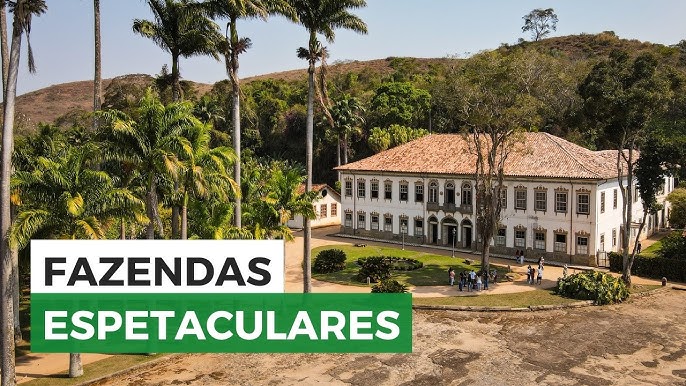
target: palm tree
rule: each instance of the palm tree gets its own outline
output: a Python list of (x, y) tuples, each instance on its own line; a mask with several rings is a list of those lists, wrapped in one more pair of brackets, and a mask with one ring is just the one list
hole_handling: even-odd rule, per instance
[(217, 43), (221, 40), (221, 34), (218, 26), (203, 14), (198, 6), (190, 0), (146, 0), (154, 16), (154, 21), (135, 19), (133, 23), (133, 32), (150, 39), (163, 50), (169, 52), (172, 56), (172, 98), (175, 103), (183, 98), (180, 83), (179, 61), (180, 57), (188, 58), (192, 56), (207, 55), (219, 60)]
[(10, 3), (10, 9), (13, 14), (12, 42), (10, 50), (7, 81), (4, 85), (5, 97), (3, 121), (1, 158), (2, 166), (0, 176), (2, 187), (0, 191), (0, 238), (0, 253), (2, 278), (0, 284), (1, 305), (0, 312), (3, 320), (2, 331), (2, 348), (1, 385), (7, 385), (14, 384), (16, 380), (14, 353), (15, 349), (14, 334), (9, 332), (14, 330), (14, 321), (13, 292), (18, 290), (18, 285), (13, 283), (13, 270), (18, 269), (12, 258), (7, 237), (11, 223), (10, 194), (11, 161), (14, 139), (13, 134), (18, 70), (21, 48), (22, 35), (26, 32), (29, 70), (35, 73), (35, 67), (29, 39), (32, 17), (44, 13), (47, 8), (45, 0), (17, 0)]
[[(269, 14), (280, 14), (293, 18), (293, 9), (286, 0), (209, 0), (204, 3), (213, 18), (228, 19), (225, 38), (222, 52), (225, 58), (226, 71), (232, 86), (233, 146), (237, 160), (234, 165), (234, 179), (240, 186), (241, 176), (241, 136), (240, 113), (240, 82), (238, 73), (239, 67), (239, 55), (250, 49), (251, 43), (248, 37), (239, 38), (236, 22), (240, 19), (254, 19), (258, 18), (266, 21)], [(234, 223), (236, 227), (240, 228), (242, 224), (241, 203), (241, 197), (237, 196), (235, 208)]]
[[(350, 13), (348, 9), (356, 9), (366, 6), (366, 0), (291, 0), (300, 24), (302, 24), (309, 33), (309, 40), (307, 48), (302, 47), (298, 49), (298, 57), (308, 60), (308, 89), (306, 139), (306, 167), (307, 171), (306, 192), (310, 192), (312, 188), (312, 161), (314, 114), (313, 110), (314, 94), (314, 75), (317, 61), (324, 55), (324, 49), (317, 38), (317, 34), (322, 34), (329, 42), (333, 42), (335, 37), (334, 29), (339, 28), (349, 29), (361, 33), (367, 33), (366, 24), (358, 17)], [(304, 262), (303, 267), (304, 271), (303, 278), (304, 292), (311, 292), (311, 227), (310, 220), (305, 217), (304, 224)]]
[(333, 129), (338, 138), (337, 157), (337, 166), (341, 166), (341, 149), (342, 147), (343, 164), (348, 164), (348, 140), (351, 135), (360, 133), (361, 129), (360, 125), (364, 123), (364, 119), (361, 115), (365, 111), (359, 99), (345, 94), (341, 99), (334, 104), (331, 109), (331, 114), (334, 125)]
[[(198, 4), (188, 0), (146, 0), (154, 16), (154, 21), (143, 20), (137, 19), (133, 21), (133, 31), (150, 39), (161, 48), (172, 54), (172, 102), (179, 102), (182, 98), (182, 92), (180, 81), (179, 61), (180, 57), (188, 57), (200, 55), (209, 55), (219, 61), (218, 48), (222, 36), (218, 26), (203, 14), (202, 9)], [(179, 209), (178, 205), (172, 205), (172, 238), (178, 237), (178, 231)], [(175, 190), (178, 190), (178, 183), (175, 183)]]
[(37, 237), (49, 239), (104, 239), (107, 226), (113, 223), (113, 219), (124, 217), (138, 221), (144, 221), (144, 203), (127, 189), (116, 188), (112, 179), (106, 172), (94, 170), (95, 164), (88, 161), (96, 158), (92, 148), (67, 146), (64, 150), (49, 157), (40, 156), (35, 160), (36, 168), (32, 171), (16, 171), (12, 181), (12, 186), (17, 192), (12, 196), (21, 204), (19, 212), (10, 232), (10, 245), (25, 248), (31, 239)]
[(191, 198), (201, 199), (212, 198), (222, 201), (229, 201), (229, 197), (239, 196), (239, 188), (237, 184), (230, 176), (229, 169), (231, 165), (235, 160), (235, 156), (229, 147), (210, 148), (211, 134), (209, 125), (203, 124), (198, 121), (186, 135), (191, 145), (190, 158), (184, 161), (184, 166), (181, 179), (182, 191), (181, 230), (181, 239), (187, 239), (188, 221), (188, 205)]
[[(94, 79), (94, 113), (101, 109), (102, 102), (101, 98), (102, 92), (101, 65), (101, 47), (100, 24), (100, 0), (93, 0), (94, 4), (94, 46), (95, 50)], [(97, 131), (98, 125), (97, 116), (94, 116), (93, 129)]]
[(125, 162), (138, 171), (145, 187), (146, 212), (149, 221), (146, 233), (148, 239), (155, 239), (155, 224), (163, 235), (162, 222), (158, 212), (158, 186), (167, 177), (176, 181), (183, 165), (180, 159), (189, 159), (193, 153), (189, 140), (182, 135), (199, 122), (192, 114), (192, 105), (187, 102), (173, 103), (165, 107), (152, 90), (148, 88), (135, 113), (136, 120), (132, 120), (123, 113), (116, 111), (106, 111), (101, 114), (109, 124), (100, 133), (103, 144), (102, 150), (105, 160)]

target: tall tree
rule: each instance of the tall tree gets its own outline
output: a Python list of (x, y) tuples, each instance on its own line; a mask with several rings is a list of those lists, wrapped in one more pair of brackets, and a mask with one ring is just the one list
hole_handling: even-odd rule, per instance
[(196, 121), (185, 136), (189, 139), (191, 149), (189, 153), (190, 157), (184, 161), (184, 166), (181, 172), (182, 176), (181, 239), (188, 239), (188, 210), (189, 202), (192, 198), (199, 199), (212, 198), (218, 201), (228, 202), (230, 198), (235, 197), (240, 192), (237, 184), (230, 176), (229, 169), (236, 160), (234, 155), (229, 147), (210, 147), (211, 138), (209, 125)]
[[(309, 193), (312, 189), (312, 163), (314, 114), (314, 97), (315, 92), (314, 75), (317, 63), (326, 52), (317, 37), (320, 33), (331, 43), (335, 40), (335, 28), (344, 28), (360, 33), (367, 33), (367, 26), (359, 17), (349, 12), (350, 9), (358, 9), (366, 6), (366, 0), (290, 0), (295, 10), (299, 22), (309, 33), (308, 48), (302, 47), (298, 49), (298, 57), (308, 61), (308, 88), (306, 138), (306, 167), (307, 175), (305, 192)], [(309, 218), (304, 217), (304, 238), (303, 289), (306, 293), (311, 292), (311, 223)]]
[(544, 9), (535, 9), (523, 17), (525, 23), (521, 30), (524, 32), (530, 31), (533, 41), (538, 41), (551, 33), (551, 31), (556, 31), (556, 26), (558, 21), (558, 17), (552, 8)]
[(639, 148), (646, 139), (652, 128), (651, 121), (665, 110), (671, 94), (668, 84), (659, 71), (657, 59), (650, 54), (642, 54), (632, 60), (625, 51), (613, 51), (608, 59), (595, 65), (578, 89), (583, 99), (584, 114), (593, 123), (602, 128), (602, 139), (605, 145), (617, 150), (616, 162), (618, 182), (623, 201), (623, 218), (621, 232), (621, 245), (623, 256), (623, 267), (622, 278), (627, 284), (631, 284), (631, 269), (637, 249), (638, 241), (645, 222), (645, 216), (638, 228), (633, 247), (629, 248), (634, 228), (633, 213), (635, 170)]
[[(234, 164), (234, 180), (240, 187), (241, 175), (241, 132), (240, 109), (240, 81), (238, 73), (239, 67), (239, 55), (251, 48), (251, 40), (246, 37), (239, 37), (237, 23), (239, 19), (259, 19), (266, 20), (269, 14), (281, 14), (293, 18), (293, 10), (286, 0), (210, 0), (205, 3), (213, 17), (228, 19), (222, 52), (225, 58), (226, 71), (232, 86), (232, 102), (233, 140), (234, 152), (237, 160)], [(234, 212), (234, 225), (239, 229), (242, 225), (242, 211), (241, 198), (240, 194), (235, 197), (236, 202)]]
[[(100, 0), (93, 0), (94, 6), (94, 46), (95, 52), (94, 59), (95, 57), (94, 70), (94, 104), (93, 108), (95, 113), (100, 110), (102, 103), (102, 90), (101, 67), (101, 45), (100, 22)], [(93, 129), (97, 131), (98, 125), (98, 121), (97, 116), (94, 116), (93, 125)]]
[(520, 77), (521, 67), (532, 61), (541, 62), (540, 58), (526, 51), (520, 51), (513, 54), (504, 54), (497, 52), (488, 52), (475, 57), (439, 87), (437, 99), (443, 104), (442, 108), (455, 116), (475, 157), (475, 205), (476, 227), (480, 240), (481, 259), (482, 269), (488, 270), (490, 259), (490, 245), (501, 220), (502, 203), (500, 199), (503, 191), (504, 167), (510, 155), (515, 152), (526, 151), (521, 144), (524, 133), (539, 125), (540, 119), (539, 109), (545, 103), (535, 96), (534, 90), (548, 86), (548, 84), (531, 83)]
[(148, 89), (142, 99), (133, 119), (120, 112), (108, 111), (101, 113), (108, 123), (101, 133), (104, 144), (102, 150), (105, 158), (112, 161), (125, 161), (138, 170), (145, 186), (146, 213), (149, 221), (146, 232), (147, 239), (154, 239), (156, 224), (160, 234), (164, 234), (161, 218), (158, 211), (158, 187), (164, 179), (177, 180), (183, 166), (181, 159), (191, 159), (192, 146), (184, 134), (198, 121), (192, 114), (192, 105), (187, 102), (179, 102), (164, 106), (152, 90)]
[(348, 163), (349, 149), (349, 139), (351, 135), (362, 132), (361, 126), (364, 122), (362, 115), (365, 111), (359, 99), (345, 94), (343, 97), (334, 103), (330, 110), (333, 122), (333, 130), (337, 137), (337, 166), (341, 166), (341, 153), (344, 165)]
[(14, 313), (13, 300), (13, 290), (19, 290), (12, 282), (12, 274), (14, 267), (8, 241), (9, 230), (11, 225), (10, 196), (10, 180), (12, 167), (11, 162), (14, 138), (13, 134), (18, 73), (20, 57), (22, 36), (26, 33), (29, 70), (34, 73), (36, 71), (29, 39), (33, 15), (41, 15), (46, 11), (47, 6), (44, 0), (19, 0), (10, 3), (10, 9), (13, 14), (12, 42), (10, 51), (7, 82), (5, 86), (4, 121), (3, 121), (1, 158), (2, 166), (0, 177), (2, 186), (0, 192), (0, 258), (2, 262), (0, 269), (2, 276), (0, 285), (2, 325), (2, 348), (1, 385), (15, 384), (16, 380), (15, 364), (14, 319)]
[[(172, 87), (172, 102), (179, 102), (183, 96), (180, 82), (179, 57), (188, 57), (202, 55), (208, 55), (219, 61), (219, 44), (221, 40), (221, 33), (218, 25), (210, 20), (203, 11), (202, 7), (190, 0), (146, 0), (154, 16), (154, 21), (135, 19), (133, 23), (133, 31), (151, 40), (161, 48), (172, 55), (172, 71), (171, 75)], [(179, 237), (179, 205), (172, 205), (172, 238)], [(175, 182), (175, 190), (178, 190), (178, 182)]]

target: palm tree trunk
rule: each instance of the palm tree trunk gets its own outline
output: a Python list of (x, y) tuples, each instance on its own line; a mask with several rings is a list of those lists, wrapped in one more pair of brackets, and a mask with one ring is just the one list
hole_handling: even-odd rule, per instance
[[(240, 82), (238, 72), (239, 67), (238, 54), (238, 50), (232, 49), (226, 57), (226, 67), (228, 75), (232, 85), (232, 99), (233, 143), (236, 160), (234, 166), (234, 181), (241, 187), (241, 132), (240, 109)], [(242, 228), (242, 199), (239, 191), (235, 199), (234, 214), (234, 225), (238, 228)], [(238, 43), (238, 35), (236, 27), (236, 18), (232, 18), (229, 22), (230, 36), (230, 41), (231, 47), (236, 47)]]
[(1, 158), (2, 165), (0, 179), (1, 183), (0, 194), (0, 234), (2, 238), (0, 244), (0, 251), (2, 280), (0, 284), (2, 325), (2, 346), (1, 385), (14, 385), (16, 381), (14, 331), (14, 313), (12, 287), (12, 258), (9, 248), (7, 236), (9, 232), (11, 216), (10, 211), (10, 192), (11, 154), (13, 146), (13, 131), (15, 111), (15, 104), (19, 61), (21, 46), (22, 30), (16, 13), (14, 19), (6, 89), (6, 98), (4, 108), (4, 119), (3, 124)]
[(146, 230), (147, 234), (147, 239), (154, 239), (155, 231), (155, 224), (156, 218), (155, 214), (156, 210), (154, 207), (156, 204), (155, 196), (156, 192), (156, 187), (155, 182), (153, 177), (150, 177), (148, 187), (148, 191), (146, 195), (146, 213), (149, 219), (149, 223)]
[(337, 166), (340, 167), (341, 165), (341, 149), (342, 143), (340, 134), (339, 133), (337, 140)]
[[(8, 81), (9, 60), (7, 36), (7, 24), (6, 1), (0, 0), (0, 54), (2, 58), (2, 87), (3, 103), (7, 99), (6, 88)], [(20, 291), (18, 271), (18, 248), (12, 248), (10, 252), (12, 261), (12, 283), (14, 287), (12, 288), (14, 313), (14, 336), (15, 344), (21, 342), (22, 338), (21, 328), (19, 314), (19, 305)], [(16, 210), (15, 206), (10, 204), (11, 209), (10, 221), (12, 222), (16, 215)]]
[[(173, 53), (172, 58), (172, 102), (179, 102), (181, 98), (180, 76), (179, 69), (179, 55)], [(171, 229), (171, 238), (174, 239), (179, 237), (179, 215), (180, 209), (176, 202), (172, 202)], [(179, 189), (179, 185), (177, 181), (174, 181), (174, 193), (177, 193)]]
[[(102, 87), (101, 70), (101, 47), (100, 24), (100, 0), (94, 0), (94, 26), (95, 44), (94, 83), (94, 112), (100, 111), (101, 106), (101, 91)], [(94, 131), (98, 129), (98, 120), (96, 116), (93, 117), (93, 127)]]
[(126, 227), (124, 218), (121, 218), (120, 233), (120, 238), (121, 240), (125, 240), (126, 238)]
[(83, 375), (83, 368), (80, 353), (71, 353), (69, 363), (69, 377), (72, 378), (78, 377)]
[[(312, 189), (313, 137), (313, 124), (314, 84), (314, 77), (315, 63), (311, 60), (308, 70), (308, 93), (307, 112), (306, 135), (306, 166), (307, 172), (306, 187), (305, 191), (309, 193)], [(312, 292), (311, 274), (311, 220), (304, 216), (304, 237), (303, 270), (303, 292), (308, 293)]]
[(8, 79), (9, 57), (8, 53), (7, 28), (7, 19), (6, 0), (0, 0), (0, 53), (2, 60), (2, 71), (3, 101), (7, 100), (6, 95), (6, 88)]
[(188, 194), (186, 193), (185, 192), (183, 202), (181, 208), (181, 239), (183, 240), (187, 240), (187, 214), (188, 198)]
[(348, 137), (346, 132), (343, 137), (343, 163), (344, 165), (348, 163)]
[[(19, 309), (19, 305), (21, 289), (20, 285), (18, 264), (19, 254), (18, 247), (14, 247), (10, 250), (12, 262), (12, 287), (14, 317), (14, 337), (15, 345), (21, 344), (22, 336)], [(16, 217), (16, 206), (11, 203), (11, 221), (13, 222)]]

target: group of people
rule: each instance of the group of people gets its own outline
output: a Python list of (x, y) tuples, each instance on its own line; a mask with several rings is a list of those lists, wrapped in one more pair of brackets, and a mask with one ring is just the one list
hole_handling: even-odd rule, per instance
[(450, 267), (448, 271), (449, 283), (452, 287), (455, 283), (455, 280), (458, 279), (459, 292), (465, 289), (469, 292), (473, 290), (481, 291), (482, 289), (486, 290), (488, 289), (489, 281), (497, 282), (498, 277), (497, 270), (493, 269), (491, 272), (479, 271), (478, 273), (473, 270), (469, 271), (465, 270), (459, 273), (459, 276), (456, 275), (454, 268)]
[(536, 284), (541, 285), (542, 281), (544, 269), (544, 259), (539, 257), (538, 265), (538, 269), (534, 268), (530, 265), (527, 268), (527, 284)]

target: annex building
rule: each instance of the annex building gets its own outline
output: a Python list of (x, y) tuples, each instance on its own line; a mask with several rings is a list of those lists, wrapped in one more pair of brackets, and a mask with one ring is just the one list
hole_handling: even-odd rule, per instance
[[(505, 169), (502, 221), (491, 248), (492, 253), (514, 255), (516, 250), (524, 251), (529, 259), (543, 256), (550, 260), (596, 266), (599, 252), (618, 251), (621, 245), (622, 213), (622, 196), (617, 178), (617, 151), (592, 151), (547, 133), (527, 133), (506, 160)], [(474, 179), (476, 156), (469, 146), (469, 138), (458, 134), (432, 134), (361, 160), (338, 167), (341, 181), (342, 233), (388, 240), (404, 240), (409, 243), (436, 245), (476, 250), (478, 235), (475, 231), (475, 196)], [(665, 209), (649, 218), (641, 235), (636, 235), (643, 212), (635, 183), (631, 237), (644, 238), (667, 225), (669, 207), (664, 198), (674, 187), (673, 177), (667, 177), (658, 201), (665, 204)]]

